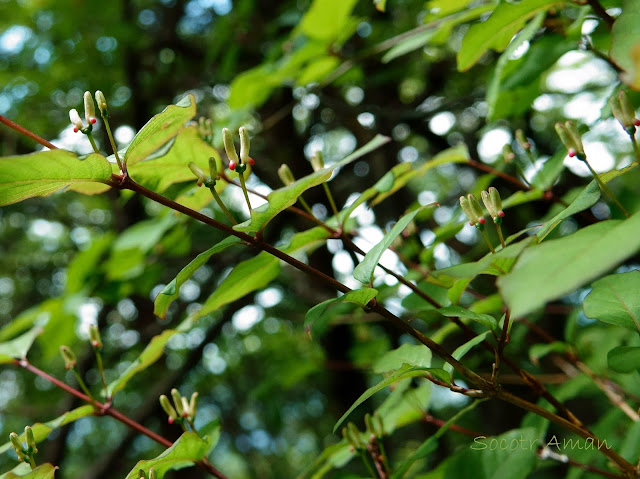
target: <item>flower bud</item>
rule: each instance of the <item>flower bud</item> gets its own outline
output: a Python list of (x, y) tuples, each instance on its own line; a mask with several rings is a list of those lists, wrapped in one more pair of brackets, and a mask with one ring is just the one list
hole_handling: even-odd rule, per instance
[(314, 171), (317, 171), (324, 168), (324, 162), (322, 152), (318, 149), (312, 157), (311, 160), (312, 167)]
[(83, 129), (83, 124), (79, 114), (76, 109), (71, 109), (69, 112), (69, 117), (71, 122), (74, 126), (74, 132), (77, 132)]
[(182, 413), (182, 417), (192, 419), (189, 408), (189, 402), (186, 397), (182, 396), (181, 398), (182, 408), (183, 409)]
[(98, 89), (95, 93), (95, 98), (98, 108), (101, 112), (102, 116), (108, 116), (108, 109), (106, 99), (103, 93), (99, 90)]
[(214, 157), (210, 157), (209, 160), (209, 166), (210, 174), (211, 178), (218, 178), (218, 169), (216, 161)]
[(471, 226), (475, 225), (477, 223), (477, 219), (473, 211), (470, 206), (469, 201), (466, 197), (462, 196), (459, 199), (460, 205)]
[(575, 124), (570, 121), (566, 121), (565, 126), (566, 130), (573, 141), (574, 148), (578, 157), (584, 156), (584, 150), (580, 134)]
[(148, 479), (148, 477), (146, 473), (143, 469), (139, 469), (138, 475), (138, 479)]
[(192, 419), (195, 418), (197, 407), (198, 396), (199, 396), (198, 392), (194, 392), (191, 397), (190, 399), (189, 406), (189, 415)]
[(518, 129), (516, 132), (516, 139), (520, 145), (523, 149), (528, 150), (532, 147), (530, 143), (526, 137), (522, 129)]
[(510, 144), (506, 144), (503, 146), (502, 153), (504, 161), (508, 164), (512, 162), (515, 158), (515, 154)]
[(89, 327), (89, 333), (90, 341), (93, 347), (97, 349), (102, 349), (103, 345), (101, 339), (100, 332), (97, 326), (93, 324), (92, 323)]
[(222, 132), (223, 136), (224, 147), (227, 155), (230, 161), (229, 166), (231, 170), (235, 169), (235, 165), (240, 163), (235, 146), (231, 132), (227, 128), (223, 128)]
[(202, 169), (194, 162), (190, 162), (188, 165), (193, 174), (197, 177), (198, 180), (197, 185), (200, 186), (208, 181), (208, 178)]
[(23, 445), (19, 438), (19, 437), (16, 432), (11, 432), (9, 437), (11, 443), (13, 447), (16, 451), (23, 451)]
[(157, 479), (157, 476), (154, 468), (150, 468), (149, 470), (148, 479)]
[(618, 93), (618, 97), (623, 116), (625, 123), (626, 128), (630, 127), (635, 126), (636, 121), (636, 117), (635, 110), (629, 99), (629, 98), (625, 91), (621, 89)]
[(242, 163), (248, 163), (249, 161), (250, 139), (246, 127), (242, 126), (239, 130), (240, 140), (240, 158)]
[(95, 107), (93, 99), (90, 92), (86, 91), (84, 94), (84, 99), (85, 117), (88, 124), (95, 124), (97, 120), (96, 121)]
[(281, 180), (286, 187), (292, 184), (296, 181), (294, 176), (287, 164), (282, 164), (278, 171), (278, 175)]
[(25, 433), (27, 445), (28, 449), (29, 449), (31, 454), (37, 453), (38, 451), (33, 431), (31, 427), (26, 425), (25, 429)]
[(501, 218), (504, 217), (504, 213), (502, 210), (501, 199), (498, 191), (495, 187), (490, 187), (488, 191), (482, 191), (481, 194), (482, 200), (486, 208), (493, 220), (497, 224), (501, 223)]
[(476, 220), (476, 224), (483, 225), (485, 222), (484, 213), (476, 197), (472, 194), (467, 194), (467, 198), (469, 202), (469, 205), (475, 216)]
[(77, 362), (75, 354), (71, 350), (71, 349), (64, 345), (60, 346), (60, 351), (61, 355), (65, 362), (65, 367), (67, 370), (71, 369), (75, 367)]
[(178, 415), (175, 409), (171, 404), (171, 403), (166, 395), (161, 395), (159, 399), (161, 405), (163, 409), (167, 414), (171, 423), (177, 419), (178, 419)]
[(171, 389), (171, 394), (175, 408), (179, 417), (182, 417), (184, 412), (182, 397), (179, 392), (176, 388)]

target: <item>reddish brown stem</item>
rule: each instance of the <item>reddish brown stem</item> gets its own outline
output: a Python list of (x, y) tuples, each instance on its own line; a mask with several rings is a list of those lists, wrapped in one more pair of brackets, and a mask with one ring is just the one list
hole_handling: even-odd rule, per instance
[(57, 149), (57, 147), (45, 139), (19, 125), (5, 117), (0, 114), (0, 122), (6, 125), (19, 133), (32, 139), (38, 143), (50, 149)]
[[(98, 416), (106, 415), (110, 416), (167, 448), (171, 447), (173, 443), (130, 418), (114, 408), (109, 403), (103, 404), (90, 398), (86, 395), (45, 372), (23, 359), (24, 360), (14, 360), (13, 364), (31, 372), (36, 375), (45, 379), (59, 388), (72, 395), (94, 406), (95, 410), (94, 414)], [(216, 469), (205, 459), (196, 463), (200, 468), (208, 472), (219, 479), (227, 479), (225, 475)]]

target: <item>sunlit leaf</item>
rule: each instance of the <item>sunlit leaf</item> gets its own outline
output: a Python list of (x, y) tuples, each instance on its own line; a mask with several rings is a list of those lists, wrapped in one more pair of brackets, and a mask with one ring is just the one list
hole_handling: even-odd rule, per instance
[(21, 463), (20, 465), (15, 467), (13, 470), (1, 475), (0, 474), (0, 479), (12, 479), (16, 478), (31, 479), (53, 479), (55, 475), (55, 471), (59, 468), (48, 463), (41, 465), (32, 470), (29, 465), (25, 463)]
[(377, 295), (377, 290), (370, 288), (364, 288), (351, 291), (337, 298), (333, 298), (325, 301), (309, 309), (305, 316), (305, 320), (304, 325), (306, 330), (310, 333), (312, 337), (318, 337), (326, 328), (326, 322), (330, 319), (327, 313), (327, 309), (332, 305), (340, 303), (353, 303), (361, 307), (365, 306)]
[(234, 227), (235, 230), (247, 233), (254, 233), (259, 231), (280, 212), (293, 205), (301, 194), (308, 189), (326, 182), (331, 176), (334, 170), (347, 165), (352, 162), (376, 149), (390, 140), (389, 138), (381, 135), (378, 135), (365, 145), (354, 152), (342, 160), (332, 165), (315, 172), (298, 180), (289, 186), (272, 191), (267, 198), (268, 202), (260, 207), (252, 210), (251, 219)]
[(541, 11), (545, 11), (553, 6), (565, 2), (557, 0), (530, 0), (519, 3), (500, 3), (489, 18), (485, 21), (472, 25), (463, 39), (462, 45), (457, 55), (458, 71), (465, 71), (471, 68), (480, 58), (484, 53), (490, 49), (501, 51), (505, 49), (515, 34), (524, 27), (525, 23)]
[(191, 94), (174, 105), (169, 105), (160, 113), (150, 119), (135, 136), (133, 140), (126, 150), (125, 157), (128, 166), (132, 166), (146, 158), (161, 147), (178, 134), (179, 131), (185, 127), (186, 122), (193, 118), (196, 113), (195, 97)]
[(640, 237), (637, 233), (640, 228), (640, 212), (623, 221), (611, 220), (588, 226), (566, 237), (541, 243), (526, 249), (517, 262), (511, 273), (498, 279), (498, 286), (501, 294), (510, 310), (513, 318), (521, 317), (544, 305), (549, 301), (561, 297), (602, 274), (640, 250)]
[[(486, 331), (478, 335), (466, 342), (462, 345), (457, 348), (452, 354), (455, 359), (460, 360), (468, 352), (475, 346), (483, 342), (487, 335), (490, 334), (490, 331)], [(443, 367), (443, 369), (453, 375), (453, 367), (450, 363), (446, 363)]]
[(584, 300), (583, 307), (585, 315), (589, 318), (596, 319), (606, 323), (625, 327), (640, 334), (640, 297), (638, 293), (640, 289), (640, 271), (635, 270), (629, 272), (609, 275), (593, 283), (591, 291)]
[(177, 330), (167, 329), (160, 334), (152, 338), (150, 342), (142, 352), (120, 376), (120, 377), (108, 385), (109, 396), (112, 396), (119, 391), (123, 389), (131, 378), (138, 373), (144, 370), (157, 361), (162, 355), (166, 344), (171, 337), (178, 332)]
[(47, 196), (66, 187), (94, 182), (108, 188), (105, 183), (110, 180), (112, 173), (112, 167), (103, 155), (93, 154), (83, 157), (78, 157), (75, 153), (59, 149), (18, 156), (0, 157), (0, 206), (11, 204), (36, 196)]
[(427, 368), (431, 366), (431, 351), (423, 345), (414, 345), (406, 343), (393, 350), (386, 353), (375, 362), (372, 367), (372, 371), (379, 374), (387, 372), (401, 369), (404, 364), (408, 364), (415, 367)]
[(380, 242), (375, 245), (364, 257), (360, 263), (356, 266), (353, 272), (354, 278), (365, 284), (372, 283), (374, 271), (383, 253), (390, 247), (393, 242), (404, 230), (414, 218), (424, 207), (415, 210), (403, 216), (383, 238)]
[(438, 309), (438, 312), (444, 316), (451, 317), (467, 318), (479, 323), (493, 331), (497, 330), (498, 322), (494, 317), (487, 314), (480, 314), (459, 306), (452, 305)]
[(357, 2), (357, 0), (314, 0), (310, 7), (301, 20), (297, 28), (302, 33), (311, 38), (328, 41), (340, 35), (347, 25), (351, 11)]
[[(93, 415), (95, 410), (93, 406), (89, 405), (85, 405), (64, 413), (57, 418), (45, 423), (36, 423), (31, 426), (36, 443), (40, 443), (46, 439), (52, 431), (58, 428), (71, 423), (81, 418)], [(0, 448), (0, 455), (13, 447), (10, 442), (5, 442)], [(18, 436), (21, 442), (26, 443), (26, 435), (24, 432)]]
[(225, 250), (226, 248), (235, 244), (240, 244), (241, 240), (231, 236), (226, 238), (207, 250), (200, 254), (179, 272), (177, 276), (163, 288), (154, 300), (154, 314), (164, 319), (167, 311), (172, 302), (178, 298), (180, 288), (186, 281), (190, 279), (197, 270), (209, 261), (212, 256)]
[(147, 475), (150, 469), (154, 469), (158, 479), (162, 479), (167, 471), (181, 469), (188, 467), (193, 466), (195, 462), (202, 460), (207, 452), (209, 445), (208, 441), (201, 439), (197, 434), (190, 432), (185, 432), (172, 446), (154, 459), (137, 461), (138, 462), (126, 477), (126, 479), (138, 479), (140, 470), (146, 471)]
[(636, 90), (640, 90), (640, 40), (638, 36), (638, 24), (640, 24), (640, 4), (634, 0), (623, 0), (623, 2), (620, 15), (616, 19), (613, 25), (610, 53), (612, 60), (625, 71), (620, 77), (627, 85)]
[(21, 359), (26, 357), (28, 351), (31, 347), (37, 336), (43, 332), (43, 328), (39, 326), (35, 326), (34, 328), (12, 340), (0, 343), (0, 364), (13, 362), (14, 359)]

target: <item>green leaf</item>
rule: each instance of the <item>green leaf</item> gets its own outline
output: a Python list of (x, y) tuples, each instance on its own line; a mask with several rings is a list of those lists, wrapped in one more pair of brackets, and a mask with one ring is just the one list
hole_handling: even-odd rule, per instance
[(607, 353), (607, 360), (609, 368), (618, 373), (629, 373), (640, 369), (640, 347), (634, 346), (620, 346), (614, 348)]
[[(491, 331), (486, 331), (478, 335), (457, 348), (452, 354), (453, 358), (459, 360), (469, 351), (475, 346), (483, 342), (486, 337)], [(452, 375), (453, 373), (453, 367), (450, 363), (446, 363), (443, 367), (443, 369)]]
[(339, 36), (348, 24), (351, 12), (358, 0), (314, 0), (311, 6), (301, 20), (297, 28), (302, 33), (311, 38), (322, 40), (328, 42)]
[(566, 237), (545, 242), (527, 249), (520, 257), (511, 273), (498, 279), (498, 286), (505, 303), (511, 310), (512, 319), (519, 318), (541, 307), (549, 301), (565, 295), (609, 270), (637, 252), (640, 248), (640, 237), (637, 233), (640, 228), (640, 212), (623, 221), (606, 221), (586, 227)]
[(565, 219), (575, 214), (585, 210), (593, 206), (600, 199), (600, 190), (595, 180), (586, 187), (584, 189), (574, 201), (566, 208), (554, 217), (546, 222), (542, 228), (538, 231), (537, 236), (541, 241), (556, 227)]
[[(501, 82), (505, 68), (510, 58), (514, 53), (522, 44), (531, 40), (541, 26), (545, 16), (545, 12), (541, 11), (536, 14), (534, 19), (520, 32), (516, 36), (509, 44), (498, 60), (488, 87), (486, 99), (487, 99), (488, 108), (487, 117), (493, 120), (495, 116), (496, 109), (501, 91)], [(525, 102), (524, 108), (528, 108), (530, 104)], [(535, 79), (539, 79), (536, 75)]]
[(540, 444), (536, 428), (525, 428), (510, 431), (501, 435), (492, 437), (480, 436), (476, 437), (472, 443), (460, 453), (455, 455), (449, 464), (443, 479), (457, 479), (463, 477), (471, 477), (479, 479), (497, 479), (501, 478), (518, 479), (523, 479), (527, 478), (535, 466), (537, 457), (537, 448)]
[[(104, 184), (111, 179), (112, 167), (103, 155), (91, 154), (85, 157), (78, 157), (75, 153), (59, 149), (17, 156), (0, 157), (0, 206), (8, 205), (36, 196), (47, 196), (66, 187), (85, 185), (92, 182)], [(102, 192), (109, 187), (102, 185)]]
[(153, 337), (150, 342), (142, 352), (120, 376), (120, 377), (108, 385), (109, 396), (112, 396), (119, 391), (123, 389), (131, 378), (139, 372), (144, 370), (157, 361), (162, 355), (166, 344), (171, 337), (178, 332), (174, 330), (167, 329), (160, 334)]
[(231, 245), (240, 244), (241, 240), (231, 236), (226, 238), (204, 252), (200, 254), (179, 272), (175, 278), (161, 290), (154, 300), (154, 314), (163, 319), (166, 317), (166, 312), (173, 301), (178, 298), (180, 287), (201, 267), (214, 255), (224, 250)]
[(353, 272), (354, 278), (365, 284), (372, 284), (374, 271), (382, 255), (391, 245), (398, 235), (400, 235), (417, 214), (425, 208), (421, 207), (403, 216), (384, 237), (381, 241), (374, 246), (364, 257), (360, 263), (355, 268)]
[(386, 353), (373, 364), (372, 371), (375, 373), (380, 374), (401, 369), (404, 364), (416, 367), (427, 368), (431, 367), (431, 351), (423, 345), (414, 345), (406, 343), (393, 350)]
[(296, 181), (296, 182), (286, 187), (271, 192), (267, 198), (267, 203), (252, 211), (251, 215), (251, 219), (234, 227), (235, 230), (250, 234), (255, 233), (263, 229), (269, 221), (282, 211), (291, 206), (297, 201), (298, 197), (308, 189), (326, 182), (331, 176), (335, 169), (345, 166), (390, 141), (390, 138), (381, 135), (377, 135), (371, 141), (342, 160), (330, 166), (317, 171)]
[(640, 289), (640, 271), (636, 271), (609, 275), (593, 283), (592, 290), (584, 300), (583, 307), (585, 315), (589, 318), (599, 320), (606, 323), (625, 327), (640, 334), (640, 297), (638, 293)]
[(193, 162), (205, 172), (209, 172), (209, 158), (214, 157), (220, 172), (222, 168), (222, 163), (218, 153), (211, 145), (202, 140), (196, 126), (189, 126), (180, 131), (169, 149), (164, 155), (136, 163), (128, 166), (128, 172), (134, 180), (146, 187), (158, 192), (163, 192), (170, 186), (176, 183), (191, 181), (195, 184), (197, 179), (188, 167), (189, 162)]
[(203, 304), (201, 309), (196, 312), (191, 316), (194, 320), (205, 315), (252, 292), (265, 287), (278, 276), (280, 269), (279, 259), (265, 252), (262, 252), (251, 259), (240, 262), (235, 267)]
[(55, 471), (59, 468), (48, 463), (41, 465), (32, 470), (29, 465), (25, 463), (21, 463), (12, 470), (4, 474), (0, 475), (0, 479), (12, 479), (16, 478), (31, 479), (53, 479), (55, 475)]
[(68, 294), (74, 294), (84, 289), (87, 285), (89, 279), (96, 270), (99, 262), (103, 257), (114, 240), (115, 235), (111, 232), (92, 240), (90, 247), (77, 253), (67, 268), (66, 277), (66, 287), (65, 289)]
[(452, 305), (438, 309), (437, 311), (444, 316), (451, 317), (467, 318), (479, 323), (493, 331), (497, 330), (498, 323), (495, 318), (487, 314), (480, 314), (459, 306)]
[(305, 330), (309, 332), (312, 337), (317, 337), (323, 333), (326, 328), (326, 324), (330, 317), (326, 314), (329, 306), (340, 303), (353, 303), (363, 308), (377, 295), (378, 291), (372, 288), (361, 288), (363, 289), (353, 290), (341, 296), (327, 300), (309, 309), (305, 316), (305, 320), (304, 324)]
[(407, 364), (405, 364), (398, 370), (388, 377), (365, 391), (338, 421), (333, 428), (334, 434), (338, 428), (351, 413), (356, 408), (366, 400), (391, 384), (405, 378), (423, 376), (432, 369), (428, 368), (413, 367)]
[(305, 86), (310, 83), (319, 82), (336, 69), (340, 62), (338, 58), (331, 56), (326, 56), (317, 59), (308, 64), (303, 70), (297, 79), (296, 84), (301, 86)]
[(541, 190), (545, 191), (551, 188), (564, 169), (564, 158), (566, 157), (566, 153), (564, 150), (560, 150), (547, 160), (546, 160), (542, 168), (535, 175), (532, 180), (532, 185)]
[[(71, 423), (81, 418), (93, 415), (95, 409), (90, 405), (85, 405), (67, 412), (66, 412), (57, 418), (45, 423), (36, 423), (32, 425), (32, 429), (36, 443), (40, 443), (46, 439), (52, 431), (58, 428)], [(0, 454), (1, 454), (12, 448), (11, 442), (7, 442), (0, 447)], [(21, 442), (26, 443), (26, 436), (24, 432), (18, 436)]]
[(614, 22), (612, 30), (612, 38), (610, 51), (610, 55), (614, 62), (625, 71), (620, 78), (632, 88), (637, 90), (640, 89), (640, 39), (638, 36), (638, 26), (640, 23), (640, 4), (634, 0), (623, 0), (621, 12)]
[(185, 432), (171, 447), (155, 458), (150, 460), (140, 460), (126, 477), (126, 479), (138, 479), (139, 470), (144, 470), (147, 474), (152, 467), (155, 471), (158, 479), (162, 479), (167, 471), (181, 469), (195, 465), (194, 463), (203, 459), (209, 447), (209, 442), (202, 439), (196, 434), (191, 432)]
[(196, 115), (196, 108), (195, 97), (190, 94), (175, 105), (169, 105), (160, 113), (150, 119), (135, 136), (133, 140), (126, 150), (124, 157), (128, 167), (132, 166), (146, 158), (176, 136), (181, 129), (183, 129), (186, 123)]
[(553, 352), (558, 353), (566, 352), (569, 348), (569, 345), (565, 343), (558, 341), (553, 342), (545, 344), (535, 344), (529, 348), (529, 357), (531, 361), (535, 364), (542, 358), (548, 354)]
[(526, 22), (540, 12), (545, 11), (553, 6), (565, 2), (557, 0), (528, 0), (517, 4), (509, 3), (500, 3), (489, 18), (485, 21), (472, 25), (463, 39), (462, 44), (457, 56), (458, 70), (465, 71), (471, 68), (480, 58), (484, 53), (490, 49), (501, 51), (505, 49), (515, 34), (524, 27)]
[(43, 332), (43, 328), (39, 326), (35, 326), (34, 328), (12, 340), (6, 342), (0, 343), (0, 364), (5, 363), (11, 363), (15, 359), (22, 359), (26, 357), (28, 351), (31, 347), (37, 336)]

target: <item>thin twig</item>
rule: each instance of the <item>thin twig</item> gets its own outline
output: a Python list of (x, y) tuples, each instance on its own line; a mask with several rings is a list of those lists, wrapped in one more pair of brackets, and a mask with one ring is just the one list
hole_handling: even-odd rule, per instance
[(58, 148), (47, 140), (21, 126), (5, 117), (0, 114), (0, 122), (11, 128), (19, 133), (32, 139), (38, 143), (52, 150)]

